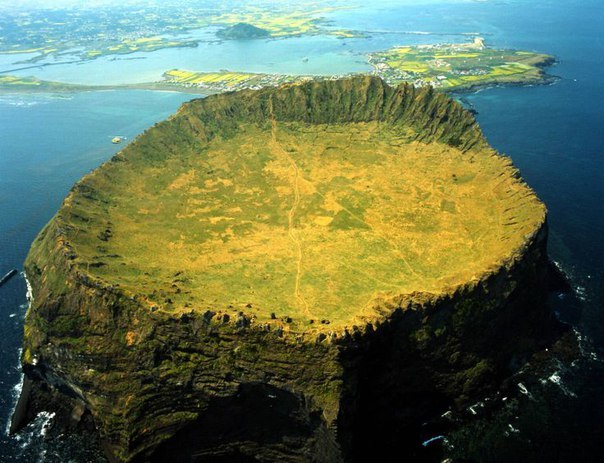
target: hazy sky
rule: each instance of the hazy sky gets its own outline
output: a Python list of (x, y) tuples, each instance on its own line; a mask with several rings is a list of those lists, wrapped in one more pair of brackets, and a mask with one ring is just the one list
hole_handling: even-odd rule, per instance
[[(39, 9), (73, 7), (89, 7), (115, 5), (170, 4), (184, 3), (195, 4), (203, 4), (205, 0), (0, 0), (0, 9), (8, 9), (12, 10), (25, 9)], [(265, 5), (272, 3), (289, 3), (295, 6), (296, 2), (291, 0), (208, 0), (207, 3), (218, 3), (235, 5), (240, 4), (252, 4), (257, 3)], [(399, 0), (399, 3), (437, 3), (460, 2), (485, 2), (490, 0)], [(378, 3), (383, 2), (392, 3), (394, 0), (372, 0), (372, 3)], [(328, 0), (309, 0), (327, 4), (333, 3)], [(364, 0), (351, 0), (351, 4), (360, 3)]]
[(0, 7), (5, 8), (25, 9), (50, 8), (77, 7), (89, 7), (113, 5), (136, 4), (148, 4), (159, 3), (159, 0), (76, 0), (0, 0)]

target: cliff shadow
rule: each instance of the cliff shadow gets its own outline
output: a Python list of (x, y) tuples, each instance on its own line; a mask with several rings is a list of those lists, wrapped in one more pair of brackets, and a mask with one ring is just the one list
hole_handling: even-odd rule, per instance
[(302, 397), (291, 392), (267, 384), (255, 383), (248, 383), (239, 385), (237, 394), (229, 397), (213, 399), (200, 415), (199, 419), (180, 430), (171, 438), (159, 445), (149, 458), (139, 460), (154, 463), (169, 461), (192, 463), (227, 462), (242, 463), (262, 461), (335, 461), (331, 454), (338, 455), (337, 449), (329, 449), (331, 443), (327, 442), (327, 430), (318, 412), (309, 411)]

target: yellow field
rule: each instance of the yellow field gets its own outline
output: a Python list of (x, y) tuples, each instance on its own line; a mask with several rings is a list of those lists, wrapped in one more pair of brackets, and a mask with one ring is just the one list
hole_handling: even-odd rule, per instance
[(330, 34), (338, 37), (345, 38), (353, 38), (357, 36), (354, 32), (346, 30), (337, 30), (335, 31), (331, 31)]
[(393, 83), (397, 83), (402, 80), (413, 81), (420, 78), (424, 84), (428, 83), (447, 90), (459, 87), (466, 87), (478, 84), (484, 85), (502, 83), (530, 83), (542, 81), (544, 77), (540, 66), (552, 59), (548, 56), (536, 53), (491, 49), (485, 46), (483, 40), (477, 37), (471, 43), (409, 46), (405, 47), (395, 47), (382, 52), (371, 53), (369, 57), (376, 70), (377, 74)]
[(141, 38), (134, 40), (134, 43), (142, 44), (147, 43), (162, 41), (164, 39), (161, 37), (158, 36), (154, 37)]
[[(316, 20), (323, 14), (328, 13), (342, 8), (331, 7), (321, 8), (312, 8), (304, 10), (295, 11), (288, 13), (274, 12), (259, 8), (249, 7), (245, 12), (237, 13), (227, 13), (215, 16), (210, 19), (210, 24), (219, 24), (230, 25), (240, 23), (248, 23), (268, 31), (272, 37), (282, 37), (320, 32)], [(334, 35), (340, 35), (347, 31), (335, 31)]]
[(447, 54), (443, 54), (435, 53), (434, 55), (435, 59), (447, 59), (456, 58), (454, 59), (461, 58), (466, 58), (470, 59), (474, 58), (478, 58), (480, 55), (479, 53), (463, 53)]
[(400, 47), (394, 47), (391, 51), (400, 55), (404, 55), (413, 51), (413, 48), (409, 46), (404, 46)]
[(38, 47), (40, 48), (20, 49), (16, 49), (12, 50), (10, 49), (6, 50), (2, 50), (0, 53), (3, 54), (22, 54), (29, 53), (44, 52), (46, 48), (42, 47)]
[(163, 74), (167, 82), (182, 84), (202, 84), (223, 85), (228, 87), (232, 87), (236, 85), (257, 77), (257, 74), (247, 73), (227, 72), (203, 73), (180, 70), (170, 70)]
[(441, 293), (498, 268), (542, 222), (546, 210), (531, 191), (518, 178), (509, 160), (489, 150), (466, 153), (442, 144), (406, 143), (403, 132), (372, 123), (314, 125), (273, 122), (272, 126), (242, 125), (227, 138), (217, 137), (202, 151), (183, 152), (156, 163), (145, 158), (109, 165), (86, 181), (89, 187), (103, 194), (103, 202), (81, 198), (65, 203), (63, 214), (76, 217), (67, 231), (80, 265), (92, 274), (131, 293), (143, 295), (149, 306), (168, 311), (210, 310), (234, 314), (243, 309), (262, 323), (274, 323), (270, 314), (292, 318), (291, 329), (337, 329), (373, 318), (379, 302), (417, 291)]
[(42, 83), (40, 81), (32, 78), (22, 78), (14, 76), (9, 75), (0, 76), (0, 84), (5, 85), (23, 85), (38, 86)]
[(391, 67), (402, 71), (418, 73), (423, 73), (427, 72), (430, 68), (426, 62), (414, 61), (388, 61), (387, 64)]

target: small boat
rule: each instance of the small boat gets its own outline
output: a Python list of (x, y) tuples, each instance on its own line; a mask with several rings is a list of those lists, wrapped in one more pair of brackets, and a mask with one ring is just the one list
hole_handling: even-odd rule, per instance
[(121, 143), (124, 139), (124, 137), (118, 136), (114, 137), (111, 140), (113, 144), (117, 144)]
[(15, 269), (11, 269), (6, 275), (0, 279), (0, 287), (4, 285), (6, 283), (14, 276), (19, 272)]

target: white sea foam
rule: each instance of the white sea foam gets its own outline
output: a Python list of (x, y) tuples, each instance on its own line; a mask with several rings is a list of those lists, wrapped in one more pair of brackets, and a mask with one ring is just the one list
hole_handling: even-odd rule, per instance
[(584, 358), (594, 361), (601, 361), (597, 354), (592, 348), (592, 343), (590, 339), (575, 328), (573, 328), (573, 333), (577, 340), (580, 352)]
[(533, 397), (532, 396), (531, 394), (523, 383), (519, 382), (517, 385), (521, 393), (529, 397)]
[[(12, 404), (11, 410), (15, 410), (16, 406), (22, 392), (24, 375), (21, 372), (20, 379), (17, 384), (15, 384), (11, 390), (11, 394)], [(10, 431), (11, 421), (12, 416), (12, 412), (7, 422), (5, 428), (5, 435), (9, 435)], [(22, 348), (19, 348), (19, 358), (21, 358), (22, 352)]]
[(468, 407), (468, 409), (473, 415), (477, 415), (481, 409), (483, 409), (485, 405), (484, 402), (480, 401)]
[(39, 435), (44, 438), (46, 437), (52, 425), (52, 421), (57, 413), (51, 412), (53, 413), (45, 412), (41, 412), (38, 416), (41, 420), (41, 425)]
[(0, 99), (0, 105), (5, 105), (15, 107), (23, 108), (27, 108), (41, 104), (45, 101), (41, 99), (32, 99), (23, 97), (7, 96), (2, 96)]
[(550, 382), (556, 385), (561, 389), (564, 394), (570, 397), (577, 397), (577, 395), (564, 384), (561, 377), (559, 373), (555, 372), (548, 379)]
[(16, 108), (21, 108), (25, 109), (50, 103), (55, 100), (60, 99), (72, 99), (72, 96), (60, 95), (55, 95), (48, 93), (50, 94), (43, 94), (29, 95), (25, 94), (21, 95), (0, 95), (0, 106), (8, 106)]
[[(10, 416), (13, 414), (22, 392), (24, 376), (21, 370), (20, 361), (23, 353), (23, 349), (21, 346), (18, 350), (18, 355), (17, 357), (18, 361), (14, 368), (20, 373), (20, 378), (17, 384), (13, 387), (11, 392), (12, 400), (13, 401), (11, 410), (13, 411)], [(27, 303), (20, 305), (20, 310), (30, 306), (33, 300), (32, 289), (31, 285), (24, 271), (20, 274), (24, 277), (27, 289), (26, 294)], [(11, 420), (10, 417), (6, 424), (5, 430), (5, 434), (8, 435), (10, 431)], [(18, 313), (14, 313), (10, 315), (11, 318), (15, 317)]]
[(45, 445), (40, 445), (46, 438), (50, 429), (51, 429), (55, 413), (53, 413), (44, 411), (39, 413), (36, 417), (26, 428), (13, 437), (17, 441), (22, 453), (17, 457), (22, 457), (33, 450), (37, 455), (36, 461), (42, 463), (46, 461), (46, 457), (47, 449)]
[(27, 289), (26, 294), (26, 298), (30, 305), (33, 301), (33, 290), (31, 285), (27, 277), (26, 272), (22, 272), (22, 274), (25, 280)]
[(515, 433), (520, 433), (520, 430), (516, 428), (510, 423), (509, 422), (508, 427), (510, 431), (510, 432)]
[(582, 301), (586, 301), (587, 299), (586, 288), (583, 286), (577, 285), (575, 288), (575, 293), (579, 300), (580, 299)]
[(441, 415), (441, 418), (446, 418), (444, 419), (452, 420), (453, 418), (453, 412), (450, 410)]

